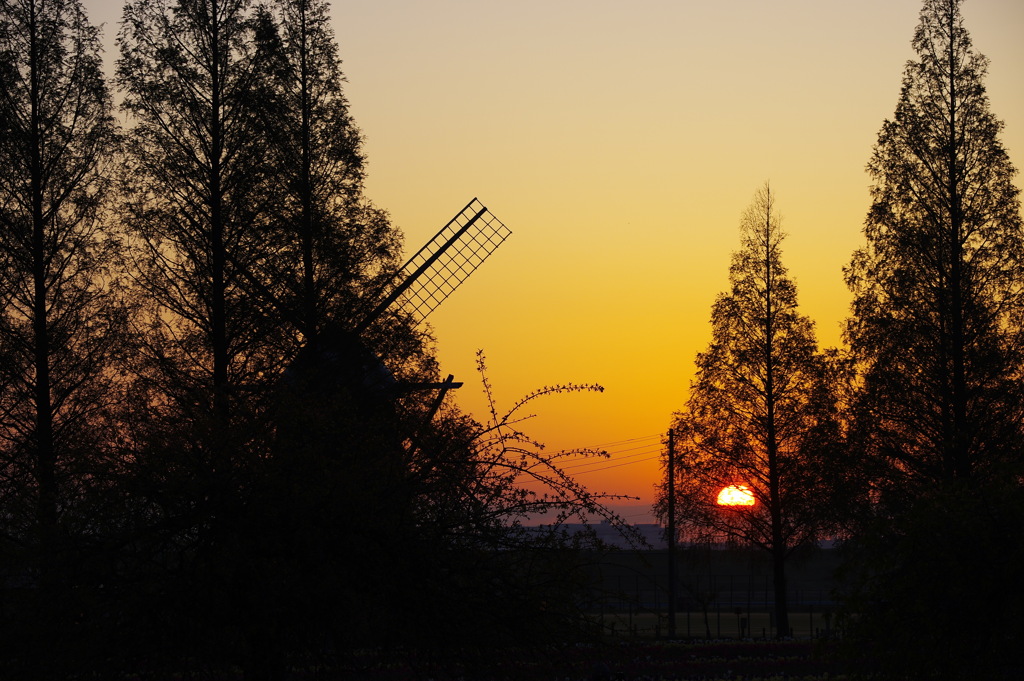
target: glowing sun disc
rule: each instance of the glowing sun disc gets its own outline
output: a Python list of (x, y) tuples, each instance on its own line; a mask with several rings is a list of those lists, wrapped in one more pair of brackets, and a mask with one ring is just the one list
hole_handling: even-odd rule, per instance
[(751, 506), (755, 504), (755, 498), (749, 487), (745, 485), (729, 485), (721, 490), (717, 497), (717, 504), (725, 506)]

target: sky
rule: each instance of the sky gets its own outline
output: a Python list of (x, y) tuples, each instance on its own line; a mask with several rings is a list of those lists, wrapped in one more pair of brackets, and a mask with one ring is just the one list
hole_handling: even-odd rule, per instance
[[(821, 347), (839, 346), (850, 299), (841, 271), (863, 239), (862, 226), (870, 201), (866, 164), (883, 121), (893, 116), (921, 5), (919, 0), (338, 0), (331, 8), (353, 117), (364, 134), (368, 163), (367, 196), (404, 231), (409, 256), (475, 196), (514, 233), (430, 318), (443, 372), (466, 384), (456, 393), (459, 406), (483, 419), (487, 413), (475, 365), (477, 349), (484, 351), (499, 410), (543, 385), (598, 382), (604, 392), (555, 395), (537, 402), (523, 430), (553, 451), (581, 447), (605, 448), (612, 458), (569, 470), (592, 490), (639, 497), (610, 505), (630, 522), (653, 522), (650, 506), (661, 477), (662, 440), (673, 413), (684, 406), (696, 356), (710, 342), (709, 312), (716, 295), (727, 289), (730, 256), (739, 246), (739, 216), (767, 180), (776, 194), (784, 229), (783, 260), (798, 287), (801, 311), (815, 321)], [(1017, 167), (1024, 165), (1024, 1), (966, 0), (962, 11), (976, 50), (992, 61), (986, 83), (993, 113), (1005, 123), (1001, 139)], [(110, 0), (83, 0), (93, 23), (103, 23), (110, 70), (121, 3)]]

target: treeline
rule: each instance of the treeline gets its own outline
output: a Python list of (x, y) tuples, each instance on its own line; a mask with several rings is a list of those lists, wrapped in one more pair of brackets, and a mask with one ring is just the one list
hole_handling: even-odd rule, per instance
[[(521, 531), (516, 521), (542, 509), (603, 513), (599, 500), (560, 472), (557, 454), (544, 454), (513, 425), (524, 405), (547, 394), (593, 387), (557, 385), (529, 396), (505, 415), (493, 405), (490, 423), (476, 423), (441, 398), (431, 339), (403, 312), (365, 316), (399, 266), (401, 234), (364, 195), (362, 136), (349, 115), (337, 49), (322, 0), (131, 0), (124, 5), (113, 83), (102, 74), (99, 37), (77, 0), (3, 0), (0, 4), (0, 589), (0, 676), (27, 678), (244, 669), (246, 678), (282, 678), (290, 668), (348, 664), (353, 651), (403, 649), (434, 651), (483, 643), (545, 641), (579, 626), (572, 547), (554, 534)], [(127, 127), (115, 124), (111, 87), (119, 91)]]
[[(843, 272), (854, 299), (843, 334), (847, 349), (819, 351), (811, 320), (799, 313), (795, 285), (781, 261), (782, 230), (773, 189), (765, 185), (741, 220), (741, 246), (730, 265), (730, 290), (718, 296), (712, 311), (713, 342), (697, 358), (697, 372), (686, 407), (675, 416), (677, 511), (682, 536), (696, 541), (726, 538), (764, 548), (774, 559), (777, 634), (787, 635), (786, 560), (821, 539), (841, 539), (846, 560), (842, 598), (848, 649), (869, 671), (891, 674), (893, 678), (1016, 678), (1016, 646), (1024, 634), (1021, 618), (1024, 512), (1024, 240), (1015, 171), (998, 137), (1002, 124), (990, 111), (983, 81), (989, 62), (974, 50), (960, 11), (961, 0), (925, 0), (894, 117), (884, 122), (868, 166), (872, 203), (864, 227), (865, 240)], [(728, 485), (747, 486), (756, 501), (752, 506), (720, 506), (714, 495)]]

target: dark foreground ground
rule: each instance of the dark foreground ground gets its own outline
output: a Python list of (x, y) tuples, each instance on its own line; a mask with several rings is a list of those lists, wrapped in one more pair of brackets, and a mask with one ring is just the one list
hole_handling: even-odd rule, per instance
[(826, 641), (757, 641), (609, 643), (517, 651), (499, 650), (478, 650), (409, 659), (399, 655), (373, 656), (351, 661), (344, 669), (312, 670), (294, 675), (295, 680), (316, 679), (359, 679), (389, 681), (421, 680), (508, 681), (544, 680), (559, 681), (698, 681), (728, 680), (733, 681), (835, 681), (848, 678), (834, 659)]

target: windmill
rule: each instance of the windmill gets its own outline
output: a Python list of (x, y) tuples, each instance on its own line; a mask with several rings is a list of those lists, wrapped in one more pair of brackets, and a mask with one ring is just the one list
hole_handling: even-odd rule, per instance
[(363, 335), (390, 314), (404, 313), (417, 324), (421, 323), (483, 263), (512, 232), (475, 197), (372, 294), (366, 297), (364, 303), (348, 325), (336, 320), (319, 332), (314, 344), (308, 341), (285, 371), (284, 378), (288, 383), (300, 383), (325, 392), (344, 387), (354, 392), (366, 403), (393, 399), (403, 393), (424, 390), (438, 390), (439, 394), (430, 412), (431, 418), (448, 390), (460, 387), (451, 375), (442, 383), (401, 383), (395, 380), (380, 358), (366, 346)]

